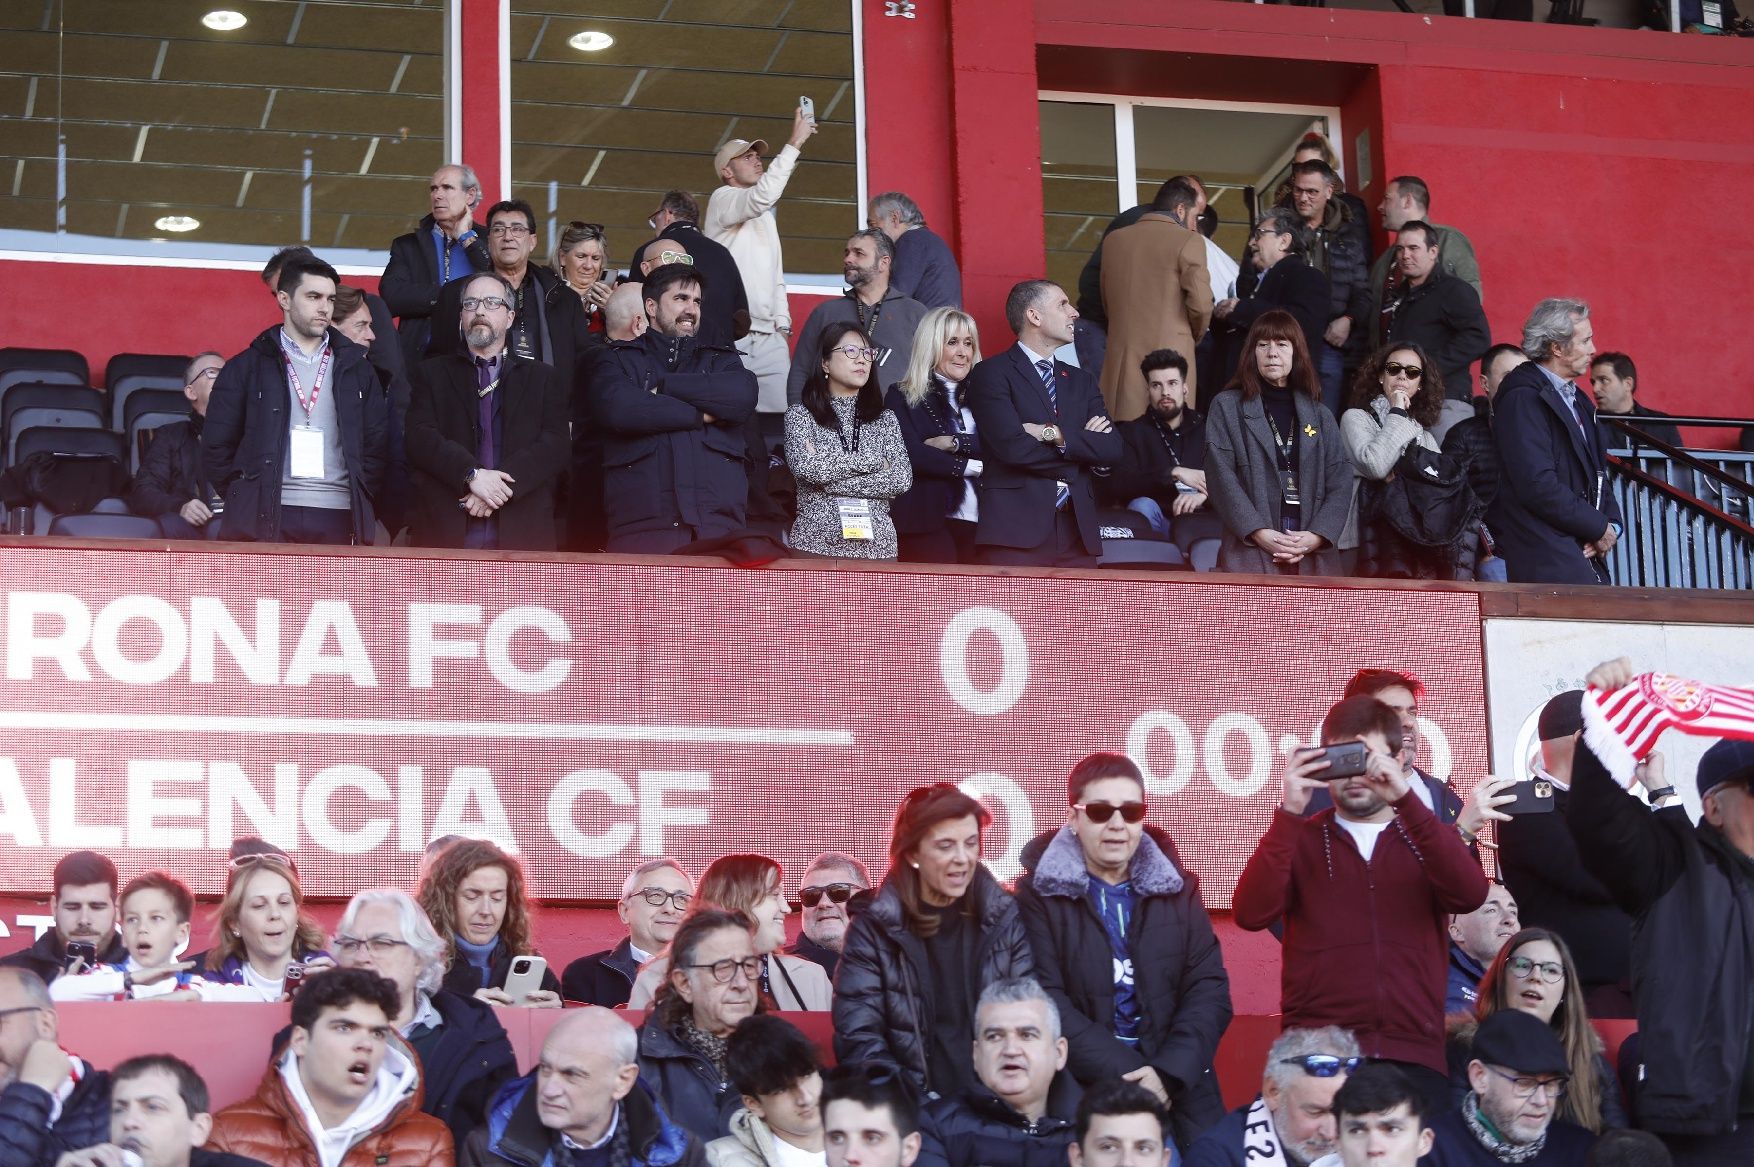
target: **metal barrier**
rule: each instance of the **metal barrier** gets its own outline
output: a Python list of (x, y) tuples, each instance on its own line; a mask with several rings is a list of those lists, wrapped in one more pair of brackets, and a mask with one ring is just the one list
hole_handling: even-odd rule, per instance
[[(1734, 451), (1686, 451), (1654, 438), (1620, 419), (1597, 415), (1619, 438), (1610, 454), (1610, 487), (1625, 519), (1625, 533), (1607, 558), (1614, 582), (1622, 586), (1721, 589), (1754, 589), (1754, 472), (1749, 465), (1754, 455)], [(1746, 424), (1740, 419), (1675, 418), (1675, 424), (1726, 427)]]

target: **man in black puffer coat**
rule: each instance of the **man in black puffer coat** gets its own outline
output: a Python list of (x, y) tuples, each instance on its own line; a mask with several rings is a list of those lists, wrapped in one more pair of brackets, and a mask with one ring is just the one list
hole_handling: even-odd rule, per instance
[[(57, 1016), (45, 982), (25, 968), (0, 967), (0, 1163), (7, 1167), (54, 1167), (63, 1154), (108, 1142), (110, 1135), (110, 1075), (65, 1052), (59, 1047)], [(61, 1099), (56, 1112), (56, 1097), (71, 1084), (71, 1092)]]
[[(1021, 853), (1026, 875), (1018, 881), (1016, 897), (1037, 963), (1035, 975), (1056, 1001), (1070, 1049), (1069, 1070), (1085, 1085), (1122, 1075), (1168, 1097), (1176, 1142), (1183, 1148), (1225, 1113), (1212, 1066), (1218, 1045), (1233, 1013), (1222, 953), (1193, 877), (1182, 869), (1167, 834), (1143, 823), (1144, 785), (1136, 765), (1122, 754), (1094, 754), (1074, 768), (1068, 782), (1072, 822), (1032, 841)], [(1137, 804), (1140, 821), (1126, 823), (1127, 805)]]

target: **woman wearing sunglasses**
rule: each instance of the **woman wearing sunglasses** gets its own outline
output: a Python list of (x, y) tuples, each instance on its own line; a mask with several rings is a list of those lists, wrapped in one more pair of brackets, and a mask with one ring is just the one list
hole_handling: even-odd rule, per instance
[[(1381, 348), (1361, 367), (1354, 382), (1351, 405), (1340, 418), (1341, 434), (1358, 476), (1352, 512), (1340, 547), (1359, 547), (1358, 574), (1378, 578), (1473, 579), (1474, 545), (1472, 534), (1455, 549), (1426, 547), (1407, 538), (1388, 518), (1394, 495), (1386, 485), (1407, 470), (1413, 447), (1437, 456), (1441, 446), (1431, 430), (1444, 404), (1444, 381), (1429, 355), (1418, 344), (1402, 343)], [(1424, 496), (1402, 495), (1409, 500)]]
[(601, 335), (605, 331), (603, 309), (614, 289), (613, 285), (603, 279), (607, 263), (606, 236), (601, 225), (574, 220), (562, 230), (551, 259), (551, 266), (564, 285), (555, 292), (569, 289), (580, 297), (591, 333)]
[(1036, 977), (1055, 1000), (1069, 1047), (1068, 1069), (1085, 1086), (1117, 1075), (1138, 1082), (1170, 1106), (1175, 1141), (1185, 1150), (1200, 1133), (1223, 1117), (1224, 1108), (1212, 1067), (1218, 1044), (1233, 1014), (1223, 957), (1193, 878), (1184, 872), (1168, 835), (1147, 823), (1143, 775), (1124, 754), (1101, 753), (1085, 758), (1071, 772), (1067, 785), (1071, 812), (1067, 824), (1030, 842), (1021, 855), (1026, 874), (1017, 883), (1016, 898), (1037, 964)]
[(797, 511), (789, 542), (794, 549), (820, 556), (894, 560), (898, 551), (896, 532), (889, 513), (889, 501), (908, 491), (912, 483), (912, 466), (895, 414), (884, 408), (882, 391), (874, 377), (875, 350), (868, 335), (854, 323), (838, 322), (827, 325), (821, 337), (818, 369), (804, 385), (801, 403), (790, 407), (785, 416), (785, 450), (796, 484)]
[(244, 839), (235, 844), (225, 893), (219, 907), (212, 948), (202, 958), (204, 979), (247, 987), (266, 1001), (279, 1001), (288, 995), (287, 970), (299, 965), (299, 976), (335, 964), (323, 947), (325, 934), (321, 926), (303, 911), (304, 896), (295, 864), (284, 852), (260, 840)]
[(921, 1089), (949, 1098), (977, 1083), (972, 1062), (974, 1009), (981, 991), (995, 980), (1032, 975), (1035, 966), (1016, 903), (982, 863), (982, 833), (992, 820), (987, 808), (949, 782), (912, 790), (896, 813), (889, 851), (891, 867), (870, 906), (853, 920), (836, 974), (833, 1014), (837, 1062), (870, 1061), (896, 1066)]
[[(813, 962), (781, 952), (786, 942), (786, 919), (791, 910), (782, 891), (783, 870), (776, 861), (761, 855), (739, 854), (719, 857), (704, 871), (698, 891), (690, 906), (690, 915), (706, 910), (722, 910), (741, 916), (748, 922), (755, 950), (762, 960), (757, 987), (765, 1008), (788, 1011), (823, 1011), (829, 1008), (833, 991), (826, 973)], [(642, 968), (627, 1006), (632, 1009), (646, 1009), (669, 974), (669, 953), (661, 953)]]
[(1481, 980), (1473, 1016), (1454, 1023), (1449, 1051), (1452, 1085), (1459, 1094), (1467, 1091), (1468, 1050), (1477, 1024), (1498, 1010), (1517, 1009), (1530, 1013), (1551, 1026), (1565, 1050), (1571, 1069), (1567, 1089), (1558, 1102), (1557, 1116), (1595, 1132), (1629, 1125), (1621, 1100), (1618, 1079), (1606, 1057), (1604, 1047), (1587, 1014), (1583, 989), (1568, 947), (1558, 934), (1542, 928), (1527, 928), (1508, 939)]

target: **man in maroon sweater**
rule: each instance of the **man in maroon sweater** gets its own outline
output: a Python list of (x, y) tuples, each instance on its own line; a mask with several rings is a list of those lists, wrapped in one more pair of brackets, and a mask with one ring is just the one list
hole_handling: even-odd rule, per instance
[[(1487, 897), (1488, 880), (1453, 828), (1443, 825), (1410, 788), (1400, 763), (1401, 723), (1394, 711), (1373, 697), (1353, 697), (1334, 705), (1322, 723), (1323, 746), (1361, 741), (1368, 750), (1364, 774), (1326, 782), (1321, 774), (1330, 767), (1319, 748), (1297, 751), (1285, 775), (1285, 798), (1240, 877), (1233, 898), (1234, 919), (1244, 929), (1261, 930), (1283, 918), (1282, 1018), (1284, 1027), (1342, 1026), (1355, 1034), (1366, 1057), (1399, 1063), (1439, 1109), (1448, 1102), (1443, 1019), (1448, 917), (1474, 911)], [(1335, 805), (1308, 818), (1300, 817), (1314, 791), (1326, 785)]]

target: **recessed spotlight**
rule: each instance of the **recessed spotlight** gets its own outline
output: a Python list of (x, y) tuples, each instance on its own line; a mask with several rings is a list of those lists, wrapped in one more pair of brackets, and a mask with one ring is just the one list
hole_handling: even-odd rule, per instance
[(568, 44), (577, 50), (585, 52), (600, 52), (612, 46), (616, 42), (612, 36), (604, 32), (591, 30), (578, 33), (569, 38)]
[(155, 228), (159, 230), (176, 233), (184, 233), (193, 231), (199, 228), (201, 224), (198, 219), (185, 215), (167, 215), (157, 219), (154, 224)]
[(201, 18), (201, 22), (210, 29), (217, 31), (235, 31), (247, 24), (247, 16), (234, 10), (219, 9), (211, 11)]

